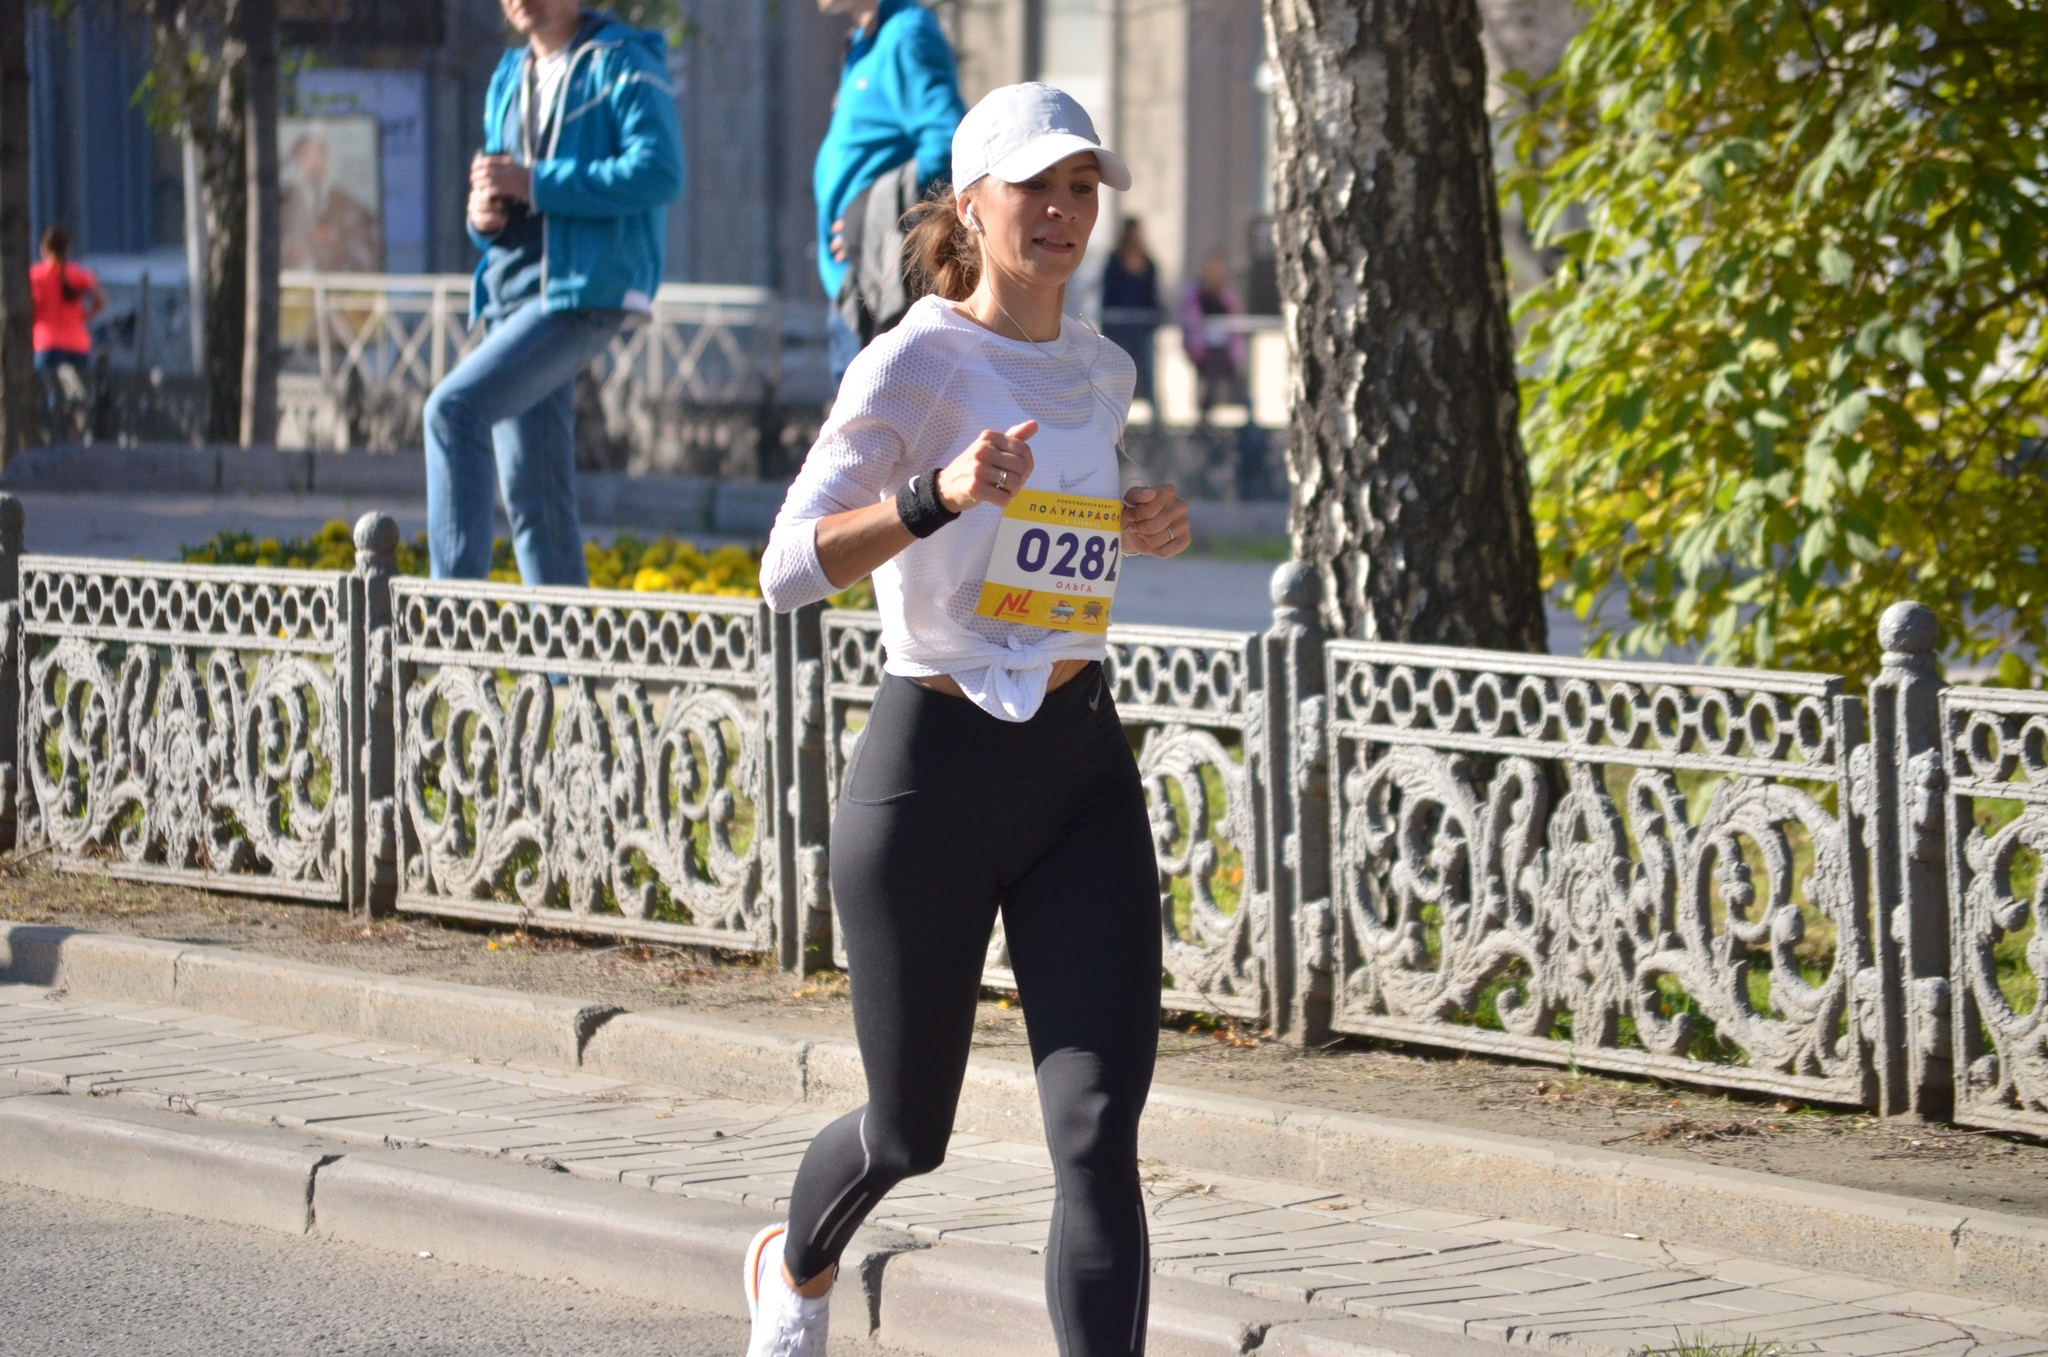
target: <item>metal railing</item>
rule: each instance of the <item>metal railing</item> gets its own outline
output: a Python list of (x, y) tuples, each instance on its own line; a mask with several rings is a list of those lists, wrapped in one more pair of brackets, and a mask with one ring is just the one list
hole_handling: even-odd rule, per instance
[[(483, 326), (470, 320), (471, 279), (466, 275), (387, 275), (286, 272), (281, 279), (281, 330), (286, 354), (281, 389), (281, 443), (325, 447), (416, 445), (425, 397), (483, 338)], [(646, 319), (626, 327), (592, 366), (607, 404), (751, 409), (775, 402), (784, 378), (781, 303), (772, 291), (756, 287), (665, 284), (658, 290)]]
[[(1265, 633), (1112, 626), (1107, 669), (1151, 805), (1169, 1010), (1228, 1014), (1310, 1043), (1353, 1034), (2048, 1134), (2048, 951), (2039, 922), (2048, 858), (2048, 695), (1943, 686), (1931, 613), (1902, 603), (1882, 620), (1880, 675), (1863, 696), (1827, 675), (1589, 661), (1328, 639), (1317, 626), (1315, 573), (1291, 562), (1275, 573), (1275, 622)], [(814, 608), (776, 617), (757, 601), (395, 579), (396, 526), (366, 516), (351, 574), (263, 572), (20, 555), (21, 507), (0, 497), (0, 834), (69, 868), (504, 924), (654, 939), (769, 955), (793, 971), (833, 964), (830, 814), (885, 663), (876, 615)], [(1000, 935), (991, 944), (987, 983), (1012, 986)]]

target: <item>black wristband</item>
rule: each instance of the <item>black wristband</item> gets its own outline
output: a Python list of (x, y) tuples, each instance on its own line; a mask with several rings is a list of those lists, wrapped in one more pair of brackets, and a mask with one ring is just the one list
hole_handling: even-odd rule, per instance
[(958, 518), (959, 514), (946, 508), (939, 497), (936, 484), (937, 472), (914, 476), (898, 493), (896, 501), (899, 515), (905, 527), (917, 538), (926, 538)]

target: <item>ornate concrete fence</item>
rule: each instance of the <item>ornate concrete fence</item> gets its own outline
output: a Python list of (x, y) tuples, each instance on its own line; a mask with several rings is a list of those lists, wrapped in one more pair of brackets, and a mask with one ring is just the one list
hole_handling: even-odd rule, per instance
[(557, 589), (510, 591), (476, 583), (401, 579), (392, 582), (397, 907), (407, 911), (765, 952), (796, 937), (782, 844), (788, 834), (774, 800), (788, 736), (776, 716), (792, 709), (772, 615), (757, 601)]
[[(1571, 660), (1325, 639), (1315, 624), (1314, 575), (1292, 564), (1275, 573), (1275, 624), (1265, 633), (1113, 627), (1107, 669), (1145, 781), (1158, 859), (1167, 1008), (1235, 1015), (1305, 1042), (1349, 1033), (2048, 1134), (2048, 943), (2037, 926), (2048, 874), (2048, 696), (1942, 686), (1931, 614), (1902, 603), (1881, 626), (1882, 674), (1863, 697), (1829, 676)], [(366, 517), (352, 574), (257, 572), (20, 556), (20, 506), (0, 498), (0, 832), (65, 867), (392, 910), (767, 953), (794, 971), (833, 962), (828, 829), (837, 786), (881, 679), (881, 637), (874, 614), (813, 609), (777, 618), (756, 601), (395, 579), (391, 520)], [(989, 953), (989, 984), (1012, 985), (1000, 936)]]
[[(1858, 979), (1871, 964), (1867, 875), (1850, 768), (1863, 740), (1861, 705), (1832, 678), (1673, 666), (1565, 661), (1332, 641), (1327, 652), (1329, 758), (1335, 843), (1334, 940), (1326, 953), (1337, 1031), (1853, 1103), (1876, 1093), (1867, 1061), (1869, 1006), (1856, 1003)], [(1474, 1027), (1471, 1017), (1490, 1001), (1499, 1027)]]
[[(1955, 687), (1940, 696), (1941, 748), (1947, 791), (1947, 885), (1953, 959), (1953, 1005), (1935, 1004), (1935, 1012), (1952, 1015), (1955, 1076), (1955, 1120), (1969, 1125), (2048, 1134), (2048, 931), (2042, 915), (2048, 892), (2048, 694)], [(2014, 995), (2002, 984), (1998, 955), (2001, 947), (2022, 951), (2031, 994)]]

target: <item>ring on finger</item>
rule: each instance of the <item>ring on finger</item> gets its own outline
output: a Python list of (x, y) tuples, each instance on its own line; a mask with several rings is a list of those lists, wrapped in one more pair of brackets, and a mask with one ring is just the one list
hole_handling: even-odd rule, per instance
[(1007, 472), (1004, 470), (998, 469), (995, 485), (999, 489), (1006, 489)]

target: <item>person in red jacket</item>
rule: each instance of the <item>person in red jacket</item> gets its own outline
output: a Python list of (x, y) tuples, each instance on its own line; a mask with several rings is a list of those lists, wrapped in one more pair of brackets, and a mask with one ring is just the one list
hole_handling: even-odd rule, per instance
[(67, 260), (71, 243), (69, 232), (62, 225), (51, 225), (41, 237), (42, 260), (30, 269), (32, 302), (34, 366), (38, 372), (69, 366), (84, 369), (90, 361), (91, 339), (87, 324), (105, 308), (106, 298), (92, 272)]

